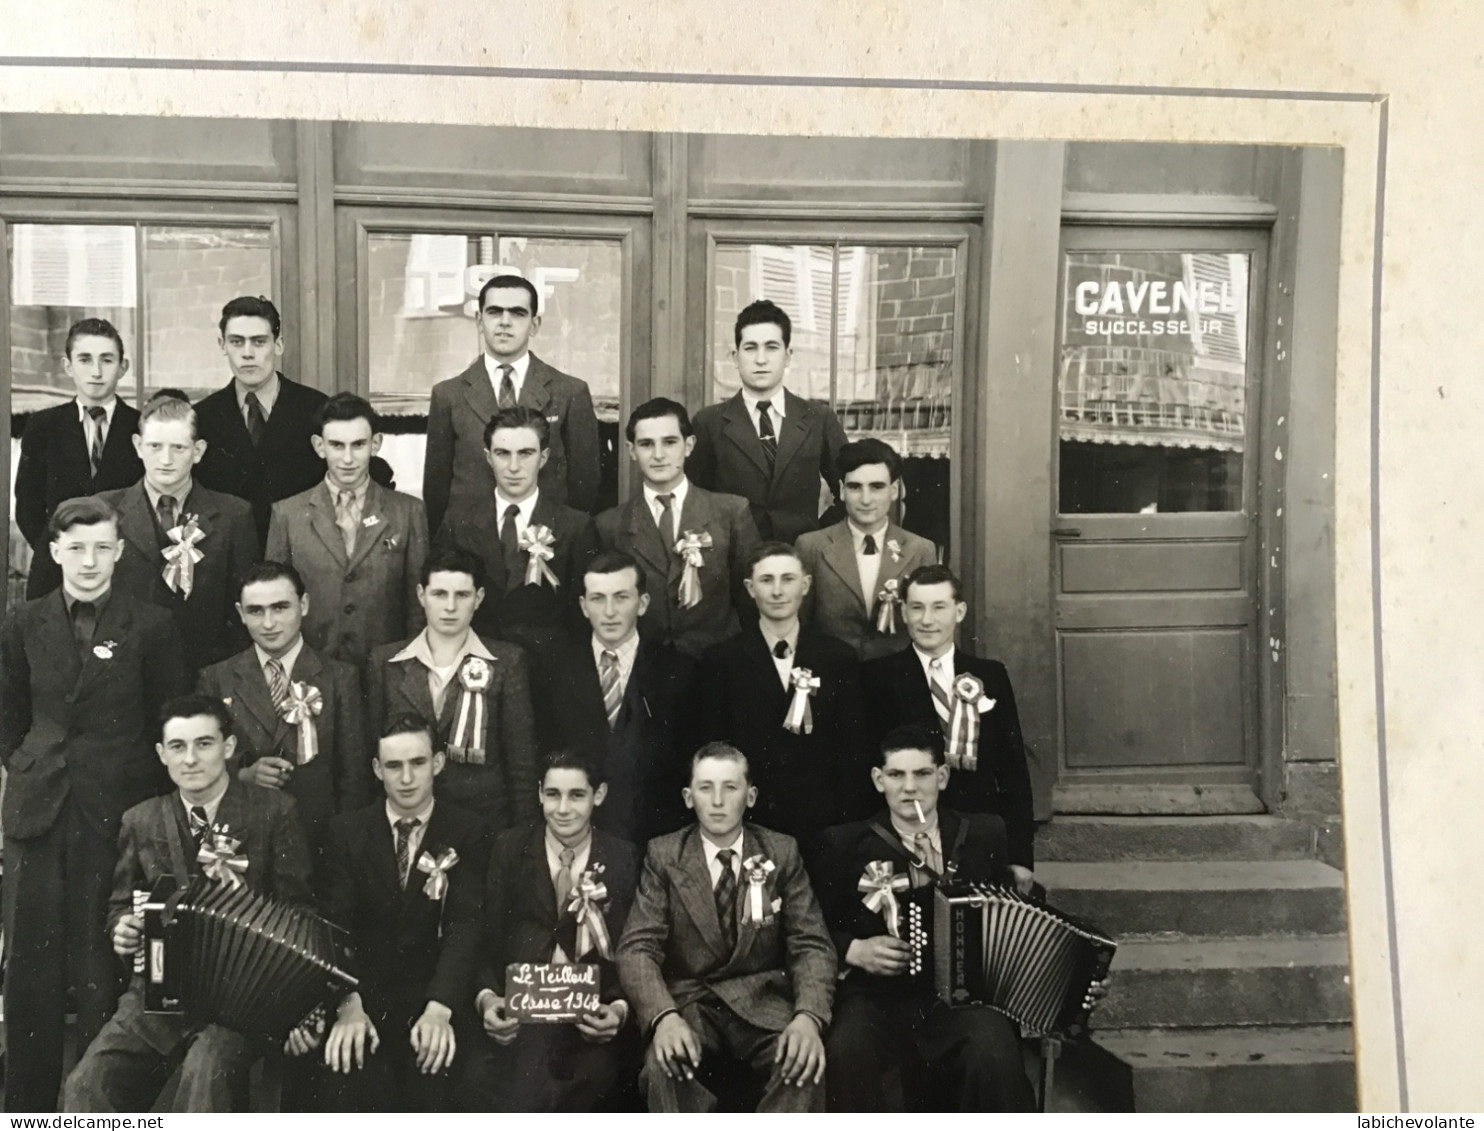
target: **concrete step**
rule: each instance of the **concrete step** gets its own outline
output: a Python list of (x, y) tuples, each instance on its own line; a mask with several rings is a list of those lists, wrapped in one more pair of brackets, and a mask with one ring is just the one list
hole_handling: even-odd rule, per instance
[(1248, 1025), (1347, 1023), (1351, 1015), (1346, 938), (1342, 935), (1298, 937), (1183, 938), (1121, 941), (1109, 978), (1107, 995), (1092, 1017), (1098, 1030), (1167, 1027), (1224, 1027)]
[(1145, 816), (1139, 817), (1058, 815), (1036, 833), (1036, 860), (1093, 862), (1121, 860), (1169, 861), (1176, 860), (1267, 860), (1312, 858), (1315, 854), (1315, 834), (1312, 825), (1265, 815), (1189, 816)]
[(1150, 1112), (1352, 1112), (1356, 1110), (1353, 1040), (1350, 1026), (1305, 1026), (1191, 1030), (1163, 1029), (1095, 1032), (1090, 1042), (1068, 1049), (1064, 1059), (1068, 1086), (1097, 1096), (1104, 1110)]
[(1342, 934), (1346, 929), (1342, 872), (1313, 859), (1257, 862), (1205, 861), (1192, 862), (1140, 861), (1081, 863), (1051, 861), (1037, 866), (1037, 877), (1048, 889), (1048, 902), (1054, 907), (1090, 919), (1117, 938), (1132, 935), (1249, 936), (1257, 932), (1274, 935)]

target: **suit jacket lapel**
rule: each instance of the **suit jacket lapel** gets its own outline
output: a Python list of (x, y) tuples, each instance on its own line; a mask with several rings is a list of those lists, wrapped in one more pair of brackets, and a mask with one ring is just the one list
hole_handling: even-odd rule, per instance
[(767, 457), (745, 401), (740, 391), (727, 401), (722, 413), (724, 422), (723, 434), (732, 444), (752, 461), (765, 477), (769, 474)]
[(847, 523), (840, 523), (827, 529), (822, 560), (848, 587), (863, 609), (869, 611), (864, 594), (854, 551), (853, 541)]
[[(334, 503), (327, 484), (322, 480), (315, 488), (309, 499), (309, 520), (311, 529), (325, 546), (340, 568), (345, 569), (349, 565), (342, 532), (336, 524)], [(368, 491), (368, 506), (370, 501), (370, 495)]]
[(433, 701), (429, 686), (427, 668), (416, 658), (398, 662), (397, 666), (401, 669), (400, 678), (403, 697), (412, 704), (414, 710), (427, 720), (442, 724), (433, 708)]
[(663, 538), (655, 522), (647, 500), (642, 491), (628, 502), (628, 527), (632, 553), (647, 566), (651, 575), (669, 577), (676, 557), (664, 544)]
[(222, 542), (219, 532), (222, 524), (221, 514), (215, 495), (205, 489), (198, 482), (193, 484), (185, 501), (182, 515), (195, 515), (202, 537), (196, 544), (203, 554), (214, 552), (212, 548)]
[[(387, 491), (372, 480), (368, 485), (361, 522), (357, 529), (354, 550), (348, 560), (348, 569), (356, 569), (381, 540), (388, 535), (388, 525), (384, 510)], [(342, 537), (340, 544), (343, 555), (344, 546)], [(372, 524), (367, 521), (373, 518), (378, 520)], [(339, 528), (335, 526), (336, 534), (340, 533)]]
[(777, 470), (786, 467), (788, 463), (800, 449), (808, 433), (808, 424), (806, 418), (809, 408), (808, 402), (784, 390), (785, 414), (778, 432), (778, 447), (775, 465), (775, 475)]
[(746, 663), (746, 671), (757, 686), (757, 692), (763, 697), (759, 702), (759, 709), (775, 708), (780, 726), (787, 708), (783, 701), (788, 694), (783, 685), (766, 639), (759, 628), (748, 628), (743, 630), (740, 641), (741, 647)]
[(548, 368), (533, 354), (529, 354), (529, 362), (520, 393), (517, 399), (518, 405), (527, 407), (544, 412), (550, 402), (551, 397), (548, 379)]
[[(77, 646), (70, 617), (66, 605), (63, 590), (60, 586), (49, 594), (39, 623), (40, 635), (36, 655), (48, 657), (48, 661), (66, 681), (70, 680), (76, 692), (86, 665)], [(94, 645), (101, 644), (105, 638), (101, 624), (95, 627)], [(111, 599), (110, 608), (115, 603)]]
[(121, 536), (146, 564), (146, 569), (158, 572), (161, 567), (161, 550), (157, 528), (142, 479), (128, 490), (119, 501), (119, 528)]
[[(287, 378), (282, 372), (278, 372), (279, 388), (273, 407), (266, 420), (263, 435), (255, 451), (260, 460), (281, 445), (292, 433), (296, 407), (290, 403), (297, 400), (298, 385)], [(245, 433), (246, 427), (241, 411), (236, 410), (235, 414)], [(234, 390), (233, 409), (237, 408)]]
[(287, 726), (274, 707), (263, 670), (259, 667), (256, 648), (250, 648), (236, 657), (233, 669), (233, 692), (262, 728), (276, 742), (281, 741)]
[(524, 864), (531, 878), (528, 889), (534, 902), (533, 910), (536, 920), (554, 932), (559, 924), (560, 916), (556, 903), (556, 894), (546, 853), (544, 825), (534, 827), (527, 841), (524, 853)]
[[(108, 665), (115, 662), (112, 655), (104, 657), (98, 655), (97, 648), (113, 645), (114, 652), (120, 644), (132, 643), (132, 616), (127, 602), (115, 594), (98, 615), (93, 636), (93, 648), (81, 657), (74, 692), (77, 696), (96, 677), (106, 670)], [(58, 589), (58, 599), (62, 603), (61, 616), (62, 624), (68, 643), (65, 651), (76, 657), (78, 653), (75, 641), (71, 634), (71, 624)]]
[(703, 939), (713, 952), (725, 961), (731, 956), (723, 940), (709, 868), (702, 843), (703, 839), (698, 827), (692, 827), (682, 844), (676, 872), (677, 889), (682, 904), (700, 932)]
[(486, 423), (498, 410), (498, 398), (489, 381), (482, 355), (462, 374), (465, 400), (481, 422)]

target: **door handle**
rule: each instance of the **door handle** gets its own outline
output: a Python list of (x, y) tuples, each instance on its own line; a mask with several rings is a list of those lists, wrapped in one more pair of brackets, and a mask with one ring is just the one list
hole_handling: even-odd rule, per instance
[(1065, 527), (1052, 529), (1052, 533), (1054, 537), (1065, 538), (1081, 538), (1082, 532), (1079, 528)]

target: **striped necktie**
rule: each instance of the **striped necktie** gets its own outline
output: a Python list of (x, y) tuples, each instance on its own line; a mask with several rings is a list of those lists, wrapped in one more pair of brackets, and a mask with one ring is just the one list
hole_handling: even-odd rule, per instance
[(91, 477), (96, 478), (101, 465), (105, 440), (106, 410), (100, 406), (89, 406), (86, 410), (92, 421), (92, 439), (90, 447), (90, 461)]
[(275, 709), (281, 711), (283, 704), (288, 697), (289, 687), (288, 680), (282, 663), (278, 659), (274, 658), (268, 660), (265, 666), (265, 673), (270, 693)]
[(776, 433), (770, 412), (771, 404), (767, 401), (760, 401), (758, 405), (759, 435), (771, 473), (776, 463), (778, 444)]
[(517, 396), (513, 383), (513, 366), (509, 364), (503, 364), (499, 366), (501, 377), (498, 393), (498, 403), (500, 410), (517, 406)]
[(396, 852), (400, 886), (405, 889), (408, 883), (411, 867), (411, 840), (413, 833), (421, 823), (420, 818), (402, 818), (395, 821), (396, 841)]
[(932, 659), (929, 664), (929, 685), (934, 701), (934, 705), (945, 733), (947, 733), (951, 718), (951, 703), (946, 685), (947, 677), (941, 657)]
[(619, 659), (616, 653), (610, 650), (604, 650), (601, 655), (599, 667), (600, 683), (609, 730), (615, 729), (622, 702), (622, 690), (619, 684)]
[(721, 873), (714, 888), (714, 893), (719, 923), (729, 950), (735, 948), (737, 940), (737, 880), (732, 868), (732, 862), (736, 852), (731, 849), (720, 849), (717, 854), (717, 860), (721, 867)]

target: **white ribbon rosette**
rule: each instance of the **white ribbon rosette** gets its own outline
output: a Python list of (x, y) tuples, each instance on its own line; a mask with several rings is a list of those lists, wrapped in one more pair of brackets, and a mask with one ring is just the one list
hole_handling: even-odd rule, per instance
[(426, 897), (439, 904), (438, 938), (443, 936), (443, 916), (446, 897), (449, 883), (448, 872), (460, 860), (457, 851), (451, 847), (444, 850), (435, 857), (432, 852), (422, 851), (416, 863), (417, 870), (429, 877), (423, 885), (423, 891)]
[(890, 578), (884, 584), (878, 596), (875, 620), (875, 628), (880, 635), (897, 635), (897, 611), (902, 601), (900, 593), (900, 582), (898, 578)]
[(814, 727), (810, 699), (816, 694), (822, 685), (820, 678), (813, 675), (810, 669), (795, 666), (790, 673), (793, 697), (786, 714), (783, 727), (793, 733), (811, 734)]
[(174, 592), (179, 592), (188, 598), (194, 586), (194, 568), (205, 556), (195, 545), (204, 538), (205, 533), (200, 529), (196, 515), (186, 515), (181, 523), (165, 532), (172, 544), (162, 550), (164, 564), (162, 576), (167, 586)]
[(699, 604), (702, 598), (702, 590), (699, 571), (703, 563), (702, 550), (711, 548), (714, 544), (712, 536), (707, 532), (686, 531), (683, 536), (675, 545), (675, 552), (684, 560), (684, 571), (680, 582), (678, 594), (680, 608), (692, 608)]
[(302, 766), (312, 761), (318, 754), (317, 731), (314, 719), (323, 711), (323, 699), (320, 689), (311, 684), (295, 681), (290, 683), (287, 695), (281, 706), (282, 717), (288, 724), (297, 728), (297, 763)]
[(762, 854), (757, 854), (742, 861), (741, 868), (747, 887), (743, 911), (743, 922), (761, 926), (771, 920), (773, 912), (777, 910), (767, 898), (767, 889), (775, 869), (774, 863)]
[(893, 563), (899, 563), (902, 555), (902, 548), (900, 543), (896, 538), (891, 538), (886, 541), (886, 546), (891, 555)]
[(889, 936), (900, 939), (900, 908), (896, 894), (910, 889), (910, 876), (906, 873), (894, 873), (890, 861), (876, 860), (868, 863), (857, 885), (858, 891), (865, 893), (862, 903), (870, 910), (882, 914)]
[(485, 741), (488, 714), (487, 693), (493, 681), (493, 671), (489, 662), (481, 657), (471, 655), (466, 657), (458, 672), (461, 691), (448, 753), (453, 762), (481, 765), (485, 762)]
[(577, 927), (573, 959), (578, 961), (595, 949), (601, 958), (611, 960), (613, 956), (611, 938), (603, 914), (603, 904), (608, 900), (608, 890), (600, 878), (604, 869), (602, 864), (595, 864), (581, 874), (571, 894), (567, 909), (573, 913)]
[(978, 763), (978, 745), (981, 726), (979, 716), (993, 708), (995, 700), (986, 697), (983, 682), (971, 674), (962, 674), (955, 679), (953, 685), (953, 701), (947, 755), (948, 766), (956, 770), (976, 770)]
[(559, 587), (560, 582), (547, 563), (554, 557), (554, 532), (546, 525), (530, 524), (521, 534), (518, 543), (519, 548), (528, 554), (524, 585), (540, 585), (544, 579), (553, 589)]
[(243, 886), (245, 882), (243, 878), (249, 866), (247, 858), (238, 851), (241, 845), (240, 839), (230, 836), (227, 826), (218, 827), (214, 826), (203, 840), (197, 858), (205, 876), (214, 881), (235, 888)]

